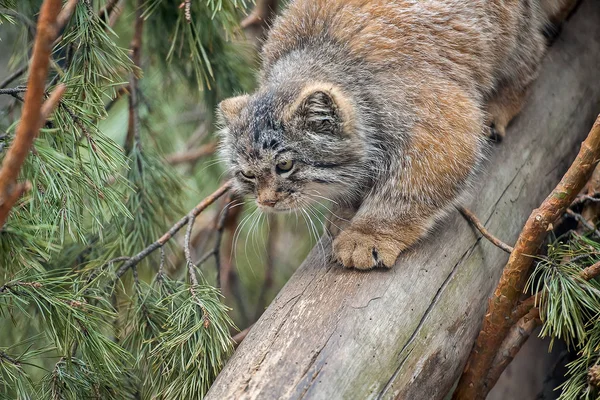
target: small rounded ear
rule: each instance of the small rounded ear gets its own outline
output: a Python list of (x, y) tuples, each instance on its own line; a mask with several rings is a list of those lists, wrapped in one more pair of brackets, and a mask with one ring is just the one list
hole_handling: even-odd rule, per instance
[(352, 104), (348, 98), (337, 88), (331, 85), (323, 84), (316, 84), (305, 88), (300, 94), (297, 99), (291, 106), (287, 114), (288, 119), (299, 118), (302, 124), (311, 131), (319, 134), (338, 135), (345, 135), (350, 134), (354, 124), (354, 109)]
[(225, 121), (227, 122), (236, 117), (247, 104), (249, 99), (249, 95), (242, 95), (223, 100), (218, 106), (220, 114)]

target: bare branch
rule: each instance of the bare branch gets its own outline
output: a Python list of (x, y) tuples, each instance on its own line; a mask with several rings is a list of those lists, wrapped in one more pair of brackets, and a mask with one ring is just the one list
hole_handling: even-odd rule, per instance
[(14, 94), (19, 93), (23, 93), (27, 91), (27, 88), (24, 86), (20, 86), (20, 87), (1, 89), (0, 90), (0, 95), (5, 94), (13, 95)]
[(167, 162), (173, 165), (190, 162), (192, 163), (203, 157), (205, 157), (212, 154), (216, 151), (217, 145), (216, 143), (210, 143), (201, 146), (193, 150), (185, 152), (179, 153), (171, 154), (166, 157)]
[(483, 225), (475, 215), (469, 210), (463, 207), (457, 207), (458, 210), (468, 222), (469, 222), (487, 239), (493, 244), (497, 247), (510, 254), (513, 250), (512, 246), (506, 244), (492, 235)]
[(573, 218), (586, 228), (588, 230), (594, 233), (594, 235), (598, 238), (600, 238), (600, 231), (599, 231), (589, 222), (580, 214), (575, 212), (570, 209), (566, 209), (566, 214)]
[(66, 90), (66, 86), (63, 84), (58, 84), (54, 89), (43, 104), (40, 112), (41, 116), (41, 122), (44, 123), (57, 106), (59, 103), (63, 95)]
[(57, 18), (56, 24), (59, 32), (65, 27), (74, 11), (77, 5), (78, 0), (68, 0), (61, 12), (59, 14)]
[(23, 75), (27, 70), (27, 65), (24, 65), (15, 71), (0, 83), (0, 89), (3, 89), (16, 79)]

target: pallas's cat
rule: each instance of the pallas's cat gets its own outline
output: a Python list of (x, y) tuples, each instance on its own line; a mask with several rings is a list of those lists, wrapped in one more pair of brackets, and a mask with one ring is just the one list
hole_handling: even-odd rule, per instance
[(288, 211), (328, 199), (335, 208), (331, 227), (336, 233), (333, 243), (333, 257), (346, 267), (368, 269), (378, 265), (391, 267), (400, 253), (422, 238), (439, 218), (455, 205), (471, 184), (483, 160), (487, 136), (502, 137), (510, 120), (518, 113), (529, 85), (535, 78), (547, 45), (543, 30), (562, 4), (557, 0), (345, 0), (295, 0), (274, 23), (262, 51), (263, 63), (257, 92), (228, 99), (219, 104), (223, 124), (221, 149), (238, 193), (252, 195), (263, 210)]

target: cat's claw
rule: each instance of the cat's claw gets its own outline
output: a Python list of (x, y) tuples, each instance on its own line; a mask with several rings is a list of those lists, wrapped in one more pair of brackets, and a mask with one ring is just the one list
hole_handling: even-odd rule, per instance
[(345, 267), (366, 270), (379, 266), (389, 268), (393, 266), (398, 256), (406, 247), (402, 242), (387, 235), (373, 234), (369, 234), (354, 230), (351, 228), (341, 232), (333, 243), (333, 254), (335, 259)]

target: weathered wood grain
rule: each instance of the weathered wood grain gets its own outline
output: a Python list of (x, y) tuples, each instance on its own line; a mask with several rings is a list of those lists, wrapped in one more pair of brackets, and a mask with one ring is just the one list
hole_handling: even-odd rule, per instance
[[(211, 400), (234, 399), (441, 399), (447, 394), (460, 374), (482, 319), (488, 297), (493, 291), (507, 258), (506, 253), (484, 240), (455, 212), (437, 227), (437, 231), (420, 245), (400, 258), (393, 270), (364, 272), (346, 270), (326, 262), (320, 247), (316, 247), (249, 333), (219, 376), (207, 396)], [(510, 128), (505, 141), (491, 149), (489, 162), (468, 205), (495, 235), (510, 244), (514, 243), (526, 218), (556, 184), (572, 160), (600, 110), (600, 1), (586, 0), (568, 22), (548, 54), (527, 106)], [(330, 251), (330, 243), (323, 243), (326, 252)]]

